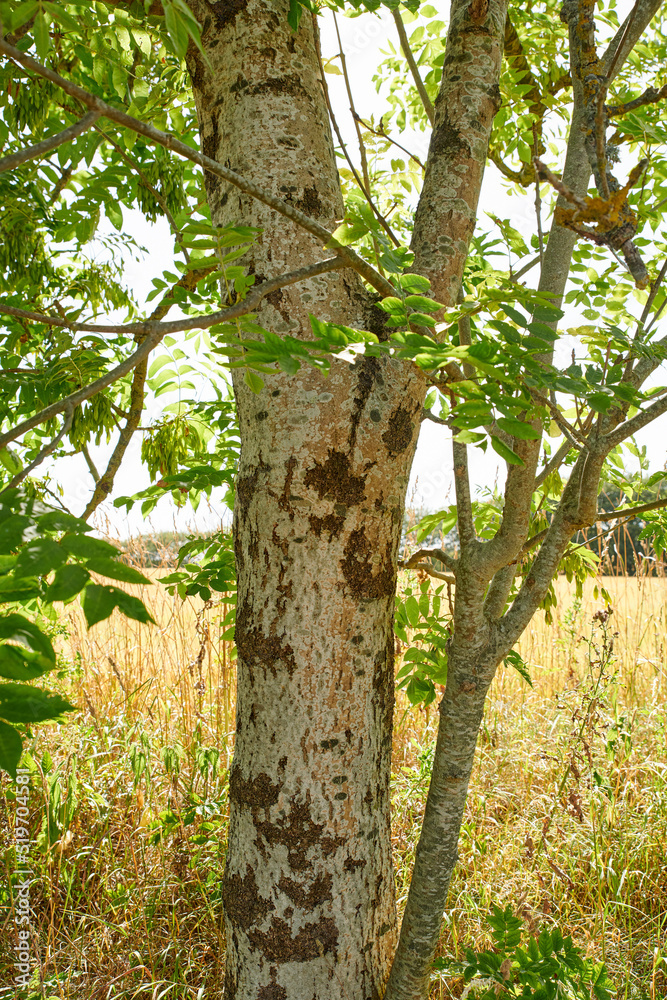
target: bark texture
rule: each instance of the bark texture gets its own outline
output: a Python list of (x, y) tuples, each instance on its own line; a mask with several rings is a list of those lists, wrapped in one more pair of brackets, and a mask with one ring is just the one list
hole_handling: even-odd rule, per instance
[[(390, 848), (389, 779), (393, 698), (393, 594), (405, 494), (424, 392), (423, 379), (411, 366), (370, 358), (355, 364), (336, 362), (328, 379), (307, 368), (292, 377), (276, 371), (257, 396), (238, 378), (235, 383), (242, 444), (235, 517), (238, 582), (238, 695), (236, 747), (230, 782), (230, 835), (223, 891), (228, 946), (226, 996), (253, 1000), (370, 999), (382, 995), (396, 939), (395, 905)], [(333, 230), (343, 208), (310, 18), (293, 35), (287, 23), (288, 0), (239, 0), (233, 3), (193, 3), (211, 66), (192, 51), (188, 58), (199, 116), (203, 151), (287, 200)], [(309, 315), (383, 332), (381, 316), (354, 273), (346, 269), (268, 295), (258, 318), (269, 330), (308, 338)], [(264, 229), (248, 257), (259, 281), (326, 256), (313, 236), (207, 174), (207, 193), (215, 223), (242, 221)]]

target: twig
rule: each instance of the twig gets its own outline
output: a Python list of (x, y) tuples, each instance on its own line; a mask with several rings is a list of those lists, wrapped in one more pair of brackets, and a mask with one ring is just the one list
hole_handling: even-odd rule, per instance
[(165, 199), (148, 180), (136, 161), (126, 153), (119, 144), (114, 141), (101, 127), (96, 125), (95, 129), (119, 154), (124, 161), (135, 171), (144, 187), (151, 193), (162, 210), (172, 229), (175, 238), (183, 251), (186, 261), (190, 261), (190, 255), (185, 245), (182, 233), (177, 226), (174, 218), (168, 207)]
[(94, 110), (90, 112), (77, 122), (57, 134), (24, 149), (0, 159), (0, 173), (16, 168), (29, 160), (41, 157), (59, 146), (76, 138), (94, 125), (101, 115), (101, 111)]
[(100, 477), (87, 445), (84, 443), (81, 450), (91, 475), (95, 483), (99, 480)]
[(566, 439), (542, 470), (536, 477), (535, 482), (535, 491), (539, 488), (548, 476), (559, 467), (568, 455), (572, 448), (570, 441)]
[(355, 113), (355, 117), (363, 127), (374, 135), (383, 138), (406, 154), (409, 158), (416, 162), (421, 169), (425, 170), (425, 164), (414, 154), (394, 139), (385, 131), (383, 118), (380, 119), (380, 128), (376, 129)]
[[(171, 323), (157, 323), (147, 320), (137, 324), (129, 324), (124, 327), (91, 327), (85, 324), (72, 324), (57, 318), (28, 313), (0, 304), (0, 310), (14, 315), (27, 316), (41, 322), (51, 322), (55, 325), (83, 329), (97, 329), (106, 332), (133, 332), (144, 337), (136, 351), (117, 366), (94, 382), (59, 401), (53, 403), (0, 436), (0, 450), (30, 429), (43, 423), (72, 406), (77, 406), (126, 375), (142, 362), (166, 334), (192, 328), (205, 328), (215, 323), (239, 317), (252, 311), (265, 295), (271, 291), (332, 269), (346, 266), (338, 257), (327, 261), (293, 271), (264, 282), (248, 295), (244, 300), (214, 314), (216, 318), (211, 322), (212, 316), (203, 317), (191, 325), (185, 326), (182, 321)], [(206, 322), (206, 326), (202, 326), (202, 319)]]
[(143, 335), (150, 330), (158, 333), (162, 336), (194, 329), (207, 329), (214, 325), (246, 314), (254, 309), (265, 295), (274, 290), (320, 274), (346, 267), (345, 261), (337, 257), (328, 259), (266, 281), (255, 288), (240, 302), (213, 313), (186, 317), (171, 322), (161, 323), (149, 319), (131, 323), (118, 325), (78, 323), (63, 318), (20, 309), (0, 301), (0, 312), (20, 318), (79, 332), (110, 333), (119, 333)]
[(647, 88), (640, 96), (630, 101), (620, 105), (607, 106), (606, 111), (608, 116), (613, 117), (620, 116), (637, 109), (649, 103), (655, 103), (667, 97), (667, 84), (657, 90), (652, 87)]
[(14, 476), (10, 482), (0, 491), (0, 495), (5, 492), (16, 487), (55, 450), (65, 435), (71, 428), (75, 406), (70, 403), (64, 408), (65, 418), (61, 428), (57, 435), (43, 448), (29, 465)]
[(421, 561), (427, 559), (435, 559), (440, 562), (456, 574), (458, 566), (458, 560), (443, 550), (437, 549), (420, 549), (401, 564), (402, 568), (410, 569), (415, 567)]
[[(314, 35), (316, 42), (316, 49), (320, 70), (322, 88), (330, 118), (340, 146), (350, 169), (359, 187), (376, 217), (396, 246), (401, 245), (386, 219), (380, 212), (371, 197), (370, 186), (366, 187), (355, 166), (349, 154), (335, 115), (331, 101), (322, 58), (319, 36), (319, 32), (314, 25)], [(312, 14), (313, 21), (316, 22), (316, 15)]]
[(416, 87), (420, 97), (431, 126), (433, 127), (435, 123), (435, 109), (429, 97), (424, 84), (421, 78), (418, 67), (412, 52), (400, 11), (396, 8), (393, 12), (393, 16), (399, 37), (402, 50), (407, 62)]
[(0, 51), (43, 78), (48, 80), (88, 107), (120, 125), (141, 135), (149, 141), (177, 153), (281, 214), (315, 236), (331, 249), (383, 296), (393, 295), (396, 291), (389, 281), (380, 274), (349, 247), (338, 244), (329, 230), (291, 204), (277, 197), (229, 168), (187, 145), (173, 136), (137, 119), (105, 102), (52, 70), (16, 48), (0, 36)]
[(424, 572), (430, 576), (444, 581), (451, 585), (456, 583), (456, 578), (453, 576), (439, 572), (427, 563), (408, 563), (399, 561), (398, 565), (399, 569), (407, 569), (420, 571)]

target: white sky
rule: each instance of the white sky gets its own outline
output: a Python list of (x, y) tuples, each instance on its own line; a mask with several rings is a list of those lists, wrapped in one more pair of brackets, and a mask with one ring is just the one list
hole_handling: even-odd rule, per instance
[[(354, 19), (338, 17), (358, 115), (367, 120), (372, 114), (377, 118), (387, 109), (383, 98), (378, 96), (372, 78), (390, 38), (397, 47), (392, 15), (384, 8), (381, 16), (364, 15)], [(411, 506), (435, 511), (453, 502), (453, 482), (448, 431), (426, 420), (422, 427), (407, 498)], [(230, 517), (221, 504), (202, 504), (195, 516), (189, 508), (178, 513), (165, 498), (146, 522), (136, 508), (128, 517), (109, 502), (103, 505), (96, 516), (98, 525), (121, 537), (151, 530), (204, 530), (213, 528)], [(125, 272), (127, 282), (141, 300), (151, 288), (151, 280), (172, 264), (172, 239), (167, 225), (163, 220), (153, 225), (147, 224), (141, 214), (125, 210), (125, 227), (148, 252), (144, 260), (138, 263), (128, 255)], [(508, 193), (496, 169), (488, 166), (480, 204), (480, 214), (491, 211), (501, 218), (510, 218), (513, 225), (527, 236), (534, 230), (533, 192), (523, 197)], [(80, 513), (90, 496), (93, 481), (82, 458), (69, 458), (53, 465), (54, 476), (63, 486), (63, 500), (74, 513)], [(139, 460), (140, 438), (136, 434), (116, 480), (114, 496), (130, 495), (149, 485), (148, 477)], [(351, 154), (356, 159), (356, 138), (342, 77), (327, 73), (327, 80), (339, 123)], [(471, 479), (477, 487), (487, 487), (502, 479), (501, 465), (494, 452), (485, 454), (478, 449), (470, 448)], [(637, 439), (639, 444), (646, 444), (652, 468), (663, 468), (666, 457), (664, 429), (654, 426), (646, 429)], [(331, 15), (322, 17), (322, 48), (325, 59), (339, 51)], [(424, 160), (427, 152), (428, 137), (427, 133), (396, 137)], [(109, 448), (91, 448), (97, 466), (104, 467)], [(562, 325), (566, 327), (582, 321), (575, 313), (567, 314)]]

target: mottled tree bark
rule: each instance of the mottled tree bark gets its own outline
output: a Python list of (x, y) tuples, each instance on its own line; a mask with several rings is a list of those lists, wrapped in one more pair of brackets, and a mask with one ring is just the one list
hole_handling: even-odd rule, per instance
[[(230, 832), (223, 892), (228, 946), (225, 996), (256, 1000), (315, 998), (365, 1000), (382, 994), (395, 944), (396, 920), (390, 841), (389, 782), (393, 696), (393, 598), (404, 501), (424, 391), (423, 379), (413, 366), (369, 358), (355, 364), (336, 361), (328, 378), (307, 367), (292, 377), (276, 370), (256, 396), (239, 377), (235, 381), (242, 446), (235, 515), (238, 586), (238, 696), (236, 746), (230, 782)], [(310, 18), (304, 18), (296, 35), (287, 24), (287, 0), (250, 0), (246, 2), (192, 4), (203, 28), (203, 43), (211, 66), (192, 51), (189, 58), (204, 151), (298, 207), (332, 230), (344, 212)], [(273, 332), (309, 337), (309, 314), (382, 333), (382, 317), (354, 272), (345, 269), (269, 295), (259, 320)], [(215, 223), (240, 222), (263, 227), (257, 243), (245, 258), (260, 280), (326, 257), (316, 238), (209, 175), (206, 189)]]

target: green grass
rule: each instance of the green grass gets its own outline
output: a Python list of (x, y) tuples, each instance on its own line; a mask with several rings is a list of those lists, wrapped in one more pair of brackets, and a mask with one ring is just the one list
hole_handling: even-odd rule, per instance
[[(35, 880), (31, 888), (37, 967), (30, 989), (17, 994), (13, 986), (13, 828), (15, 809), (10, 781), (0, 780), (0, 997), (100, 1000), (104, 998), (218, 998), (223, 988), (224, 946), (220, 893), (227, 819), (227, 771), (232, 750), (233, 659), (215, 640), (221, 608), (179, 604), (157, 589), (146, 596), (160, 624), (152, 630), (118, 618), (85, 634), (75, 608), (64, 621), (60, 686), (82, 710), (65, 725), (39, 727), (30, 750), (34, 768), (30, 802)], [(557, 923), (591, 959), (605, 960), (621, 1000), (663, 1000), (667, 995), (667, 733), (665, 635), (666, 581), (615, 581), (617, 610), (606, 630), (590, 622), (597, 605), (588, 591), (582, 604), (572, 603), (561, 580), (561, 613), (551, 629), (538, 618), (520, 646), (535, 683), (530, 689), (515, 672), (501, 667), (489, 701), (463, 826), (460, 853), (441, 942), (441, 955), (460, 960), (466, 947), (489, 946), (486, 915), (492, 902), (513, 907), (531, 928)], [(437, 715), (434, 707), (408, 711), (400, 699), (394, 753), (394, 845), (399, 903), (404, 902), (427, 788)], [(461, 997), (463, 982), (446, 976), (434, 978), (432, 997)]]

